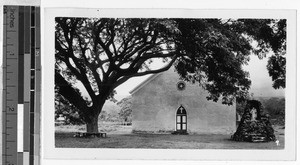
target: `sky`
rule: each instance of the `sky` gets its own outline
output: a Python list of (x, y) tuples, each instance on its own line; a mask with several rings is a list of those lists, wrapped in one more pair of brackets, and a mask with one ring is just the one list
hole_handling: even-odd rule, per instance
[(254, 97), (283, 97), (285, 93), (284, 91), (286, 90), (282, 89), (279, 89), (275, 90), (272, 86), (272, 78), (269, 76), (267, 68), (266, 69), (268, 58), (265, 58), (261, 60), (256, 56), (255, 55), (251, 55), (251, 59), (248, 66), (244, 66), (244, 69), (248, 71), (250, 74), (250, 78), (252, 82), (250, 92), (254, 94)]

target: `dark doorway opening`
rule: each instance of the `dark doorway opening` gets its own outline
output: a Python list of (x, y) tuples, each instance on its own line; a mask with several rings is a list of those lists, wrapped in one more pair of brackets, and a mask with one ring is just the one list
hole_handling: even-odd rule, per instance
[(186, 134), (187, 132), (187, 114), (185, 109), (182, 105), (177, 109), (176, 116), (176, 132), (179, 133)]

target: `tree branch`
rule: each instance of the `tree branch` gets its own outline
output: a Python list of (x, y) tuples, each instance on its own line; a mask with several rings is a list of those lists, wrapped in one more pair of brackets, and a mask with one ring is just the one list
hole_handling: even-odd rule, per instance
[(89, 118), (89, 117), (92, 112), (90, 108), (87, 105), (85, 101), (82, 97), (80, 93), (73, 88), (58, 72), (55, 72), (55, 84), (59, 87), (58, 89), (58, 93), (62, 95), (64, 97), (71, 103), (79, 109), (79, 110), (84, 112), (85, 118)]
[[(62, 52), (66, 58), (63, 60), (69, 68), (83, 84), (91, 97), (91, 98), (95, 98), (95, 94), (87, 77), (85, 68), (84, 67), (78, 60), (73, 53), (73, 36), (75, 32), (75, 25), (74, 29), (70, 35), (70, 39), (68, 36), (68, 32), (65, 31), (69, 31), (67, 27), (62, 28), (64, 32), (64, 37), (69, 39), (68, 40), (67, 45), (68, 43), (68, 50), (64, 53)], [(69, 58), (71, 58), (80, 72), (77, 71), (70, 63)], [(63, 23), (62, 23), (65, 27), (67, 25)], [(60, 43), (56, 43), (58, 44)], [(55, 45), (57, 46), (59, 45)], [(93, 101), (95, 101), (94, 99)]]
[(142, 72), (136, 73), (131, 75), (130, 77), (134, 77), (143, 76), (149, 74), (154, 74), (166, 71), (171, 67), (176, 60), (178, 56), (176, 55), (175, 54), (172, 58), (172, 60), (165, 66), (159, 69), (155, 70), (149, 70)]
[(105, 52), (110, 62), (110, 64), (113, 64), (113, 61), (112, 56), (113, 56), (111, 52), (105, 43), (101, 40), (99, 36), (100, 34), (100, 27), (98, 27), (98, 28), (95, 35), (96, 36), (96, 40), (97, 42), (93, 44), (97, 44), (95, 45), (99, 44)]
[(81, 39), (79, 35), (77, 34), (78, 39), (80, 48), (82, 53), (82, 56), (85, 62), (85, 63), (87, 66), (92, 72), (94, 78), (95, 78), (97, 85), (98, 89), (100, 88), (101, 84), (101, 80), (98, 73), (97, 73), (96, 69), (97, 69), (95, 65), (94, 64), (89, 62), (86, 56), (86, 52), (85, 54), (86, 48), (87, 47), (86, 44), (83, 48), (81, 45), (83, 44)]

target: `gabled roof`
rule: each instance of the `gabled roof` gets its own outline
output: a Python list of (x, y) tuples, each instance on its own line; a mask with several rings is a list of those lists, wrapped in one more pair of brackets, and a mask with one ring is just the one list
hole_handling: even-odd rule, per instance
[(155, 74), (154, 74), (150, 76), (146, 79), (143, 81), (138, 85), (130, 91), (128, 92), (132, 95), (138, 91), (140, 89), (146, 85), (157, 77), (163, 73), (163, 72)]

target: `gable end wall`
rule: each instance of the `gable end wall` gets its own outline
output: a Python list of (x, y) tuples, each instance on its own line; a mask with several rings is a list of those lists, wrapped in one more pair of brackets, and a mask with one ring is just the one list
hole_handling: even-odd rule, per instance
[(179, 81), (179, 76), (171, 69), (156, 77), (133, 94), (133, 131), (160, 132), (170, 132), (175, 131), (176, 112), (179, 106), (183, 105), (187, 112), (187, 128), (189, 133), (194, 133), (205, 134), (209, 133), (232, 134), (236, 128), (236, 108), (235, 104), (231, 106), (224, 105), (219, 102), (208, 101), (205, 97), (209, 94), (196, 84), (186, 83), (186, 89), (183, 91), (178, 91), (176, 85)]

